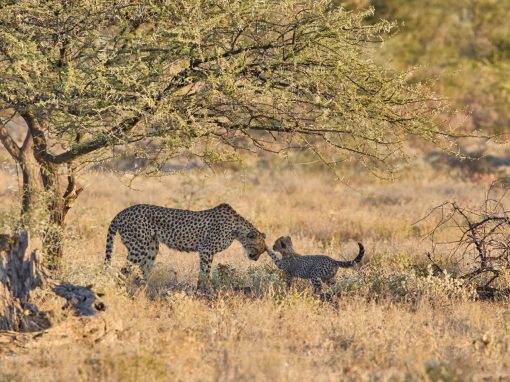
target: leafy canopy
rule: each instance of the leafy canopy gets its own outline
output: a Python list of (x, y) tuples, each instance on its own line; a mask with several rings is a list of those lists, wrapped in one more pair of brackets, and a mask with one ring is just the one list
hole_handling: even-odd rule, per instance
[(101, 158), (109, 146), (139, 143), (135, 147), (153, 159), (156, 166), (177, 153), (190, 152), (212, 161), (239, 150), (258, 148), (280, 152), (295, 148), (311, 150), (327, 163), (356, 158), (370, 168), (384, 167), (405, 156), (404, 143), (412, 135), (434, 142), (449, 134), (436, 120), (443, 110), (443, 104), (430, 96), (422, 83), (409, 84), (409, 73), (395, 73), (374, 62), (371, 57), (391, 27), (388, 22), (364, 23), (373, 11), (348, 12), (333, 0), (191, 0), (169, 1), (93, 0), (72, 1), (2, 0), (0, 8), (0, 109), (10, 109), (25, 119), (34, 138), (39, 160), (54, 164), (79, 163)]
[(510, 13), (510, 2), (490, 0), (432, 0), (424, 2), (420, 0), (372, 0), (359, 2), (361, 6), (373, 5), (376, 10), (375, 19), (383, 18), (400, 22), (399, 32), (387, 45), (385, 51), (397, 63), (404, 67), (410, 65), (422, 65), (419, 75), (428, 78), (438, 76), (439, 80), (434, 84), (437, 90), (451, 99), (454, 104), (460, 108), (468, 107), (470, 112), (466, 119), (465, 128), (490, 133), (508, 133), (510, 129), (510, 78), (508, 74), (510, 67), (510, 23), (507, 18)]

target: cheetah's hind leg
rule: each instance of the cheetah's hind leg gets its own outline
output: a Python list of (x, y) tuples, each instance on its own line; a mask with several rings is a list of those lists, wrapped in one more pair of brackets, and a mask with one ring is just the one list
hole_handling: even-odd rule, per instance
[(127, 287), (130, 285), (135, 285), (139, 287), (145, 284), (145, 279), (142, 275), (142, 271), (134, 267), (132, 263), (126, 262), (125, 264), (116, 275), (116, 282), (118, 286), (122, 288)]
[(126, 264), (121, 268), (119, 272), (116, 273), (115, 278), (116, 284), (120, 287), (125, 287), (127, 284), (129, 279), (133, 272), (133, 268), (131, 263), (130, 262), (126, 262)]
[(142, 261), (144, 257), (139, 253), (143, 252), (128, 249), (127, 261), (117, 274), (117, 283), (120, 287), (124, 287), (129, 285), (133, 283), (139, 286), (142, 285), (145, 280), (141, 277), (141, 272), (133, 265), (138, 265), (142, 266)]
[(144, 276), (145, 280), (148, 281), (150, 276), (151, 271), (153, 267), (155, 260), (156, 257), (159, 251), (159, 243), (157, 239), (153, 239), (149, 245), (148, 249), (147, 254), (141, 262), (140, 266)]
[(322, 279), (323, 283), (327, 284), (328, 290), (327, 292), (322, 292), (320, 293), (320, 297), (321, 301), (331, 301), (337, 290), (336, 286), (336, 282), (333, 276), (332, 278)]

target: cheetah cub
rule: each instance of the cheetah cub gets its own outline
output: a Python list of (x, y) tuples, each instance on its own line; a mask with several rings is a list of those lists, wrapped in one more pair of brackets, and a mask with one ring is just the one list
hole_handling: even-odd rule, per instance
[[(359, 252), (356, 258), (351, 261), (338, 261), (330, 257), (322, 255), (301, 255), (294, 250), (291, 238), (288, 236), (282, 236), (275, 241), (272, 251), (268, 246), (267, 252), (279, 269), (285, 273), (286, 277), (287, 287), (291, 286), (293, 278), (297, 277), (310, 280), (314, 288), (314, 293), (319, 293), (322, 288), (321, 281), (331, 286), (334, 282), (333, 279), (337, 272), (339, 267), (348, 268), (355, 266), (355, 264), (360, 263), (365, 253), (363, 245), (358, 242)], [(274, 251), (280, 252), (283, 258), (279, 259)]]

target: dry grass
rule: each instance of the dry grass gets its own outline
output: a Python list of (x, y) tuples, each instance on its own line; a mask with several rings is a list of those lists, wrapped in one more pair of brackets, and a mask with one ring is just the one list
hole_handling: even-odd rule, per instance
[[(122, 179), (107, 173), (91, 173), (84, 176), (86, 190), (70, 213), (62, 279), (83, 284), (92, 283), (106, 294), (107, 311), (96, 319), (86, 320), (67, 317), (59, 309), (61, 302), (42, 293), (38, 300), (51, 314), (56, 325), (45, 334), (29, 341), (0, 346), (0, 380), (77, 380), (81, 381), (132, 380), (206, 381), (213, 380), (442, 380), (508, 380), (510, 376), (510, 309), (507, 303), (485, 303), (472, 301), (468, 290), (453, 285), (448, 281), (415, 276), (417, 267), (423, 270), (428, 243), (418, 238), (427, 227), (415, 228), (411, 224), (445, 199), (476, 203), (480, 200), (490, 179), (467, 182), (425, 169), (406, 174), (397, 183), (387, 183), (359, 176), (351, 188), (336, 182), (327, 174), (295, 168), (274, 168), (267, 164), (261, 168), (238, 171), (196, 172), (134, 182), (132, 189), (122, 186)], [(225, 262), (232, 266), (236, 283), (254, 286), (257, 291), (253, 295), (231, 292), (226, 289), (209, 298), (195, 296), (192, 291), (198, 274), (198, 260), (195, 254), (180, 254), (163, 248), (148, 288), (130, 296), (116, 286), (112, 278), (101, 272), (107, 226), (116, 213), (129, 205), (142, 202), (196, 209), (207, 208), (226, 201), (268, 235), (268, 244), (281, 235), (290, 234), (300, 252), (321, 253), (347, 260), (356, 254), (355, 240), (362, 240), (367, 247), (367, 258), (362, 271), (342, 271), (338, 275), (341, 298), (325, 303), (309, 295), (308, 285), (302, 282), (288, 294), (281, 292), (281, 281), (266, 255), (255, 263), (246, 260), (238, 243), (216, 257), (214, 265)], [(16, 209), (16, 175), (4, 169), (0, 174), (0, 196), (3, 230), (7, 229), (9, 212)], [(117, 238), (114, 250), (114, 266), (118, 269), (125, 259), (125, 249)]]

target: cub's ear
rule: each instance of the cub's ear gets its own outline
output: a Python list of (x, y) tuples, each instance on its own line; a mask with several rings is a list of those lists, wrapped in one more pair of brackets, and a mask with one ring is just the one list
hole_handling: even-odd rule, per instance
[(247, 235), (248, 238), (251, 239), (255, 239), (257, 235), (258, 234), (254, 231), (250, 231)]

